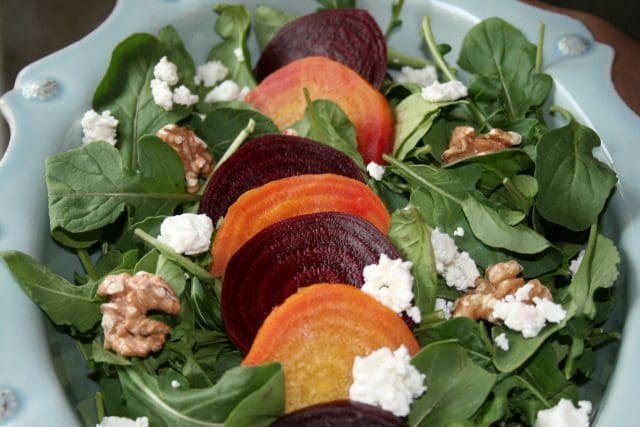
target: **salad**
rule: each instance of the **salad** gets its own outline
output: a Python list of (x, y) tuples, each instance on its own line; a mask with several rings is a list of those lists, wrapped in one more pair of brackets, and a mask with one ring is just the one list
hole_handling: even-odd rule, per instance
[[(215, 29), (222, 41), (212, 47), (207, 63), (196, 66), (172, 26), (153, 34), (135, 34), (119, 43), (82, 123), (84, 136), (81, 147), (48, 158), (46, 168), (51, 233), (56, 241), (77, 253), (83, 267), (70, 281), (18, 251), (0, 253), (25, 292), (57, 325), (75, 340), (100, 388), (93, 410), (80, 414), (87, 426), (116, 417), (147, 418), (152, 425), (299, 425), (302, 420), (330, 420), (351, 412), (386, 425), (559, 425), (555, 413), (564, 411), (586, 426), (592, 403), (580, 400), (579, 389), (595, 372), (596, 351), (620, 335), (602, 328), (612, 308), (619, 256), (614, 244), (599, 232), (598, 222), (617, 181), (615, 173), (592, 154), (600, 138), (559, 106), (550, 109), (567, 123), (554, 129), (547, 123), (547, 101), (554, 82), (541, 68), (542, 43), (532, 44), (519, 30), (499, 18), (490, 18), (473, 27), (463, 40), (457, 60), (446, 57), (450, 48), (434, 35), (427, 16), (422, 31), (430, 54), (416, 59), (387, 48), (386, 41), (401, 29), (402, 1), (391, 4), (391, 21), (384, 32), (351, 2), (319, 2), (322, 10), (301, 18), (270, 7), (258, 7), (253, 14), (242, 5), (217, 4)], [(329, 38), (331, 25), (358, 35), (370, 30), (359, 48)], [(248, 31), (255, 31), (263, 53), (253, 65), (247, 46)], [(307, 281), (282, 276), (282, 269), (320, 270)], [(409, 395), (403, 403), (375, 395), (380, 387), (393, 387), (393, 397)], [(395, 384), (366, 382), (385, 366), (382, 382), (402, 370)], [(318, 372), (327, 372), (336, 384), (324, 392)], [(377, 339), (365, 339), (345, 326), (368, 331)], [(299, 341), (310, 326), (318, 325), (310, 339)], [(388, 334), (379, 325), (393, 325)]]

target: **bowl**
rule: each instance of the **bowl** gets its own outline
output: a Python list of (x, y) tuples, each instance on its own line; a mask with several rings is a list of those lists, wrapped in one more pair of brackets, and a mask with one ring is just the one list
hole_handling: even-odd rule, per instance
[[(619, 98), (609, 77), (614, 53), (610, 47), (597, 43), (583, 25), (577, 21), (514, 1), (490, 0), (479, 2), (472, 0), (406, 0), (402, 17), (404, 26), (391, 39), (391, 46), (406, 53), (419, 54), (422, 48), (421, 23), (423, 16), (430, 14), (436, 39), (449, 43), (454, 48), (447, 58), (454, 59), (463, 36), (470, 27), (483, 18), (500, 16), (522, 30), (530, 40), (536, 40), (540, 22), (546, 25), (543, 69), (556, 79), (552, 102), (570, 110), (579, 121), (595, 129), (604, 142), (597, 155), (616, 170), (621, 182), (608, 204), (603, 231), (617, 243), (622, 255), (621, 276), (618, 283), (618, 304), (608, 326), (624, 329), (622, 342), (602, 353), (596, 378), (581, 392), (597, 404), (596, 425), (603, 426), (637, 425), (632, 416), (636, 403), (635, 390), (640, 379), (636, 363), (640, 358), (640, 308), (637, 303), (640, 286), (640, 261), (633, 258), (640, 243), (640, 169), (636, 165), (640, 150), (634, 140), (640, 133), (640, 120)], [(134, 32), (156, 32), (167, 23), (175, 26), (196, 63), (203, 63), (209, 48), (215, 43), (213, 0), (120, 0), (110, 16), (100, 27), (80, 41), (28, 66), (19, 74), (14, 88), (0, 98), (0, 109), (9, 123), (11, 136), (5, 155), (0, 161), (0, 250), (15, 249), (28, 253), (68, 277), (79, 267), (74, 256), (54, 243), (49, 234), (43, 160), (49, 155), (78, 146), (81, 138), (79, 121), (84, 111), (89, 110), (93, 92), (106, 69), (112, 49), (118, 42)], [(88, 408), (97, 386), (87, 379), (83, 360), (69, 339), (57, 332), (23, 293), (4, 265), (0, 263), (0, 408), (4, 406), (9, 410), (0, 413), (0, 426), (42, 425), (80, 426), (78, 412)], [(389, 5), (375, 0), (361, 1), (357, 4), (369, 10), (383, 28), (389, 20)], [(314, 3), (273, 0), (267, 3), (298, 14), (310, 12)], [(251, 8), (262, 2), (250, 0), (242, 2)], [(257, 48), (254, 40), (250, 48), (256, 54)]]

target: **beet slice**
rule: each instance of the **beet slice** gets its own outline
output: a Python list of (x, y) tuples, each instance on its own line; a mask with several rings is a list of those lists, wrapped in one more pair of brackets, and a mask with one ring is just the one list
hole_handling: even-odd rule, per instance
[(292, 412), (280, 418), (273, 423), (270, 427), (359, 427), (363, 426), (374, 427), (400, 427), (405, 426), (401, 419), (386, 411), (374, 406), (358, 402), (346, 400), (341, 400), (314, 405)]
[(312, 56), (325, 56), (342, 63), (358, 73), (375, 87), (380, 89), (385, 77), (387, 66), (387, 48), (384, 35), (377, 23), (367, 11), (361, 9), (339, 8), (308, 14), (289, 22), (278, 31), (263, 52), (255, 68), (256, 77), (260, 81), (277, 69), (297, 59)]
[(345, 154), (327, 145), (306, 138), (288, 135), (273, 134), (260, 137), (247, 142), (241, 147), (219, 167), (209, 181), (201, 199), (199, 211), (208, 215), (215, 222), (220, 217), (225, 215), (228, 208), (243, 193), (271, 181), (296, 175), (330, 173), (344, 176), (364, 182), (362, 174), (356, 164)]
[(354, 215), (336, 212), (323, 212), (293, 217), (276, 223), (264, 229), (244, 244), (231, 258), (225, 273), (221, 301), (223, 320), (231, 340), (245, 353), (249, 350), (258, 330), (273, 308), (280, 304), (300, 287), (322, 282), (333, 283), (344, 283), (359, 287), (364, 284), (363, 273), (364, 266), (377, 263), (382, 252), (394, 260), (400, 255), (387, 236), (366, 220)]

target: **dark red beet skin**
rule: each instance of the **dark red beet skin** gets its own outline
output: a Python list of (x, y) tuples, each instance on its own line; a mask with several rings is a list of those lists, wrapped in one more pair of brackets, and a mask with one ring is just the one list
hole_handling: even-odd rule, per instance
[(362, 403), (345, 400), (331, 402), (310, 406), (290, 413), (280, 418), (273, 423), (270, 427), (361, 427), (365, 426), (370, 427), (400, 427), (405, 425), (401, 419), (388, 412), (376, 407)]
[(310, 56), (325, 56), (342, 63), (357, 72), (378, 89), (382, 86), (387, 68), (387, 50), (385, 37), (375, 20), (369, 13), (361, 9), (339, 8), (308, 14), (288, 23), (277, 32), (260, 57), (255, 69), (256, 78), (260, 81), (273, 72), (294, 60)]
[(244, 192), (262, 185), (270, 181), (297, 175), (331, 173), (348, 177), (364, 182), (362, 174), (356, 164), (346, 155), (327, 145), (305, 138), (287, 135), (274, 134), (256, 138), (244, 144), (215, 171), (203, 193), (199, 208), (200, 213), (206, 213), (215, 223)]
[(224, 323), (231, 340), (245, 353), (249, 350), (258, 330), (273, 307), (279, 305), (300, 287), (318, 283), (343, 283), (361, 287), (364, 281), (362, 272), (365, 266), (377, 263), (382, 252), (394, 260), (401, 256), (387, 237), (368, 221), (349, 214), (334, 212), (324, 212), (293, 217), (268, 226), (242, 246), (231, 259), (227, 267), (222, 288), (221, 305)]

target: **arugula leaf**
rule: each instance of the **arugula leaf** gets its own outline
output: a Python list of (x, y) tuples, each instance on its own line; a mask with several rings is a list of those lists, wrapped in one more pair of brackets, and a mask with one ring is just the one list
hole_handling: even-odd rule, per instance
[(438, 280), (430, 239), (431, 229), (422, 215), (421, 211), (413, 206), (408, 206), (404, 209), (395, 211), (391, 217), (391, 223), (388, 233), (389, 238), (396, 247), (404, 259), (413, 262), (412, 273), (415, 280), (413, 288), (415, 304), (423, 315), (433, 312)]
[(399, 0), (397, 1), (393, 1), (391, 5), (391, 16), (390, 21), (385, 32), (385, 38), (388, 40), (393, 31), (401, 27), (402, 25), (402, 21), (399, 17), (403, 7), (404, 0)]
[(102, 301), (94, 295), (98, 284), (92, 282), (81, 286), (75, 286), (28, 255), (18, 251), (0, 251), (0, 256), (7, 266), (20, 286), (28, 297), (43, 310), (56, 325), (69, 326), (74, 330), (81, 333), (88, 332), (98, 323), (102, 316), (99, 307)]
[(259, 48), (263, 51), (275, 35), (283, 26), (297, 18), (297, 15), (280, 10), (276, 8), (264, 5), (257, 5), (255, 12), (255, 24), (254, 29)]
[(411, 362), (426, 376), (425, 380), (428, 388), (425, 394), (413, 403), (408, 419), (408, 426), (442, 426), (468, 419), (478, 410), (485, 400), (496, 382), (497, 375), (489, 372), (476, 365), (471, 358), (468, 351), (455, 341), (439, 341), (426, 346), (415, 355)]
[[(251, 59), (249, 50), (247, 46), (247, 37), (249, 30), (251, 21), (251, 17), (246, 7), (242, 5), (222, 4), (218, 4), (214, 6), (214, 11), (219, 15), (215, 25), (215, 31), (224, 41), (213, 47), (208, 56), (208, 60), (220, 60), (229, 70), (229, 74), (227, 78), (235, 81), (238, 85), (252, 88), (256, 86), (256, 82), (251, 69)], [(236, 52), (242, 53), (240, 61)]]
[[(118, 150), (104, 142), (97, 141), (79, 148), (49, 157), (46, 162), (46, 174), (51, 230), (61, 228), (76, 233), (91, 231), (112, 223), (122, 214), (127, 207), (131, 209), (130, 215), (134, 222), (156, 215), (170, 215), (179, 203), (198, 199), (177, 187), (178, 165), (175, 152), (168, 146), (150, 142), (140, 144), (139, 151), (143, 157), (149, 156), (161, 165), (168, 166), (169, 170), (161, 169), (146, 161), (143, 167), (143, 173), (130, 170), (124, 166)], [(173, 179), (166, 177), (173, 173)]]
[(317, 0), (315, 1), (325, 7), (320, 9), (327, 9), (348, 8), (352, 8), (356, 7), (356, 0)]
[(129, 413), (133, 416), (148, 416), (153, 426), (182, 426), (186, 427), (203, 426), (239, 426), (243, 425), (268, 426), (284, 411), (284, 375), (282, 367), (277, 363), (267, 365), (240, 367), (231, 369), (225, 373), (218, 383), (211, 387), (194, 389), (173, 389), (168, 378), (149, 374), (138, 366), (121, 368), (118, 372)]
[(154, 103), (150, 87), (150, 83), (153, 78), (153, 69), (164, 53), (162, 44), (154, 36), (147, 34), (134, 34), (116, 46), (114, 50), (106, 73), (96, 90), (93, 97), (93, 108), (97, 111), (109, 110), (119, 120), (118, 131), (118, 146), (121, 152), (123, 163), (129, 168), (135, 169), (138, 165), (137, 154), (137, 141), (144, 135), (153, 134), (164, 125), (177, 122), (190, 114), (190, 110), (184, 106), (174, 105), (172, 110), (167, 111)]
[(186, 49), (179, 35), (173, 26), (168, 25), (160, 30), (158, 37), (162, 50), (166, 55), (169, 61), (176, 65), (179, 78), (178, 85), (186, 85), (192, 92), (195, 88), (194, 78), (196, 73), (194, 61), (189, 53)]
[(579, 124), (572, 118), (566, 126), (552, 130), (543, 135), (537, 145), (535, 177), (539, 185), (539, 193), (536, 199), (536, 209), (545, 219), (575, 231), (584, 230), (594, 223), (600, 214), (617, 181), (615, 173), (605, 164), (595, 158), (592, 153), (593, 149), (600, 145), (600, 139), (594, 131)]
[[(483, 91), (495, 97), (499, 86), (499, 99), (509, 122), (513, 122), (523, 118), (530, 109), (543, 103), (547, 98), (552, 86), (552, 78), (548, 75), (535, 72), (536, 56), (536, 46), (528, 42), (522, 32), (500, 18), (490, 18), (482, 21), (471, 29), (466, 35), (463, 40), (458, 61), (461, 68), (483, 78), (481, 87), (490, 89)], [(478, 92), (479, 81), (473, 91)]]

